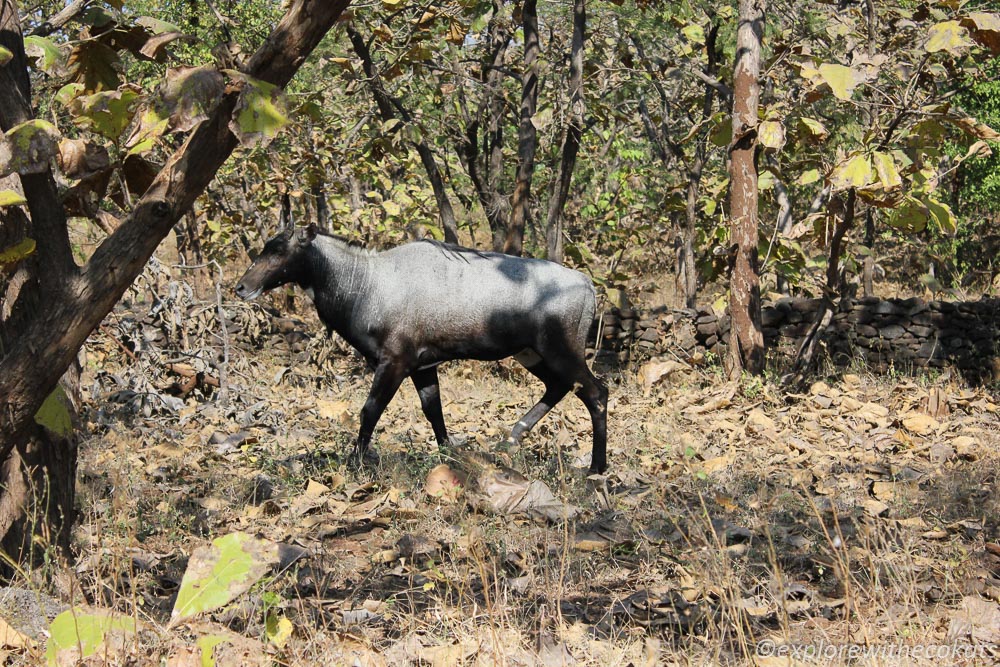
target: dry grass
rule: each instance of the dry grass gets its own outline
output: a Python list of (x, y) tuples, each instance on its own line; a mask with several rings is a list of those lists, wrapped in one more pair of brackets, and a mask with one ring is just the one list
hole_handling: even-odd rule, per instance
[[(412, 387), (406, 385), (384, 415), (375, 443), (384, 457), (380, 470), (356, 473), (343, 466), (370, 376), (353, 357), (336, 356), (321, 369), (261, 347), (235, 344), (228, 407), (196, 395), (177, 411), (136, 412), (100, 391), (90, 398), (88, 436), (81, 449), (78, 562), (71, 570), (53, 564), (24, 576), (27, 584), (71, 602), (112, 608), (139, 620), (145, 629), (117, 660), (144, 665), (182, 659), (199, 636), (226, 628), (249, 643), (230, 647), (232, 664), (521, 664), (640, 665), (795, 664), (758, 654), (759, 641), (791, 645), (988, 644), (991, 630), (957, 620), (971, 597), (995, 606), (1000, 592), (1000, 560), (984, 549), (1000, 539), (998, 424), (990, 392), (947, 385), (952, 412), (923, 434), (904, 426), (932, 385), (899, 378), (850, 377), (793, 397), (766, 383), (727, 384), (712, 370), (695, 370), (644, 396), (627, 368), (612, 382), (609, 476), (590, 480), (578, 465), (590, 448), (590, 421), (581, 403), (570, 398), (539, 425), (519, 451), (495, 454), (516, 470), (547, 483), (558, 498), (583, 509), (579, 519), (557, 523), (475, 510), (472, 502), (440, 503), (422, 493), (427, 472), (440, 462), (467, 468), (467, 449), (490, 452), (542, 391), (524, 372), (509, 364), (453, 363), (441, 374), (444, 409), (451, 431), (467, 439), (466, 447), (438, 453)], [(308, 549), (309, 556), (263, 581), (231, 607), (179, 628), (167, 628), (174, 597), (193, 548), (236, 530)], [(130, 365), (107, 339), (94, 342), (107, 350), (104, 370), (157, 377), (155, 367)], [(267, 616), (291, 620), (295, 632), (281, 649), (268, 640)], [(882, 422), (865, 421), (856, 405), (885, 406)], [(305, 492), (311, 480), (328, 488), (313, 499)], [(212, 441), (244, 430), (229, 449)], [(996, 654), (981, 653), (964, 664), (990, 664)], [(881, 659), (858, 664), (921, 664)], [(31, 651), (18, 659), (31, 663), (41, 655)]]

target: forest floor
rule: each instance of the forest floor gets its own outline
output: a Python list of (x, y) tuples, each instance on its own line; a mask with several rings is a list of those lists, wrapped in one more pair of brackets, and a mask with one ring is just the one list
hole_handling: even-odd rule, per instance
[[(225, 302), (229, 330), (217, 326), (216, 305), (176, 291), (158, 303), (136, 300), (119, 308), (89, 342), (85, 372), (85, 440), (81, 443), (76, 564), (27, 574), (23, 586), (63, 603), (113, 610), (135, 620), (139, 633), (101, 646), (100, 659), (126, 664), (199, 665), (209, 655), (219, 664), (371, 665), (994, 664), (1000, 659), (1000, 410), (993, 390), (966, 386), (952, 375), (873, 377), (860, 368), (820, 378), (802, 393), (787, 393), (769, 381), (727, 382), (718, 368), (676, 368), (652, 387), (641, 384), (640, 366), (601, 370), (610, 387), (608, 474), (588, 477), (591, 425), (583, 404), (570, 396), (536, 427), (517, 452), (497, 447), (513, 424), (541, 395), (541, 387), (514, 363), (452, 363), (441, 369), (445, 421), (460, 444), (439, 452), (411, 384), (404, 385), (380, 422), (374, 445), (382, 456), (378, 469), (357, 472), (345, 465), (371, 375), (355, 355), (323, 337), (313, 315), (279, 320), (259, 306)], [(186, 571), (204, 566), (206, 545), (230, 533), (249, 534), (281, 555), (231, 601), (179, 618), (176, 600)], [(41, 661), (44, 639), (33, 648), (9, 650), (13, 661)]]

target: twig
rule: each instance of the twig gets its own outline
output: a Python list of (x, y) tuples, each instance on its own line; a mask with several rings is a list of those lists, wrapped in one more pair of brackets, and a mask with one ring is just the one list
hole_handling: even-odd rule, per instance
[(226, 319), (222, 304), (222, 271), (221, 267), (217, 262), (213, 260), (213, 264), (217, 272), (216, 286), (216, 299), (217, 311), (223, 348), (223, 354), (222, 359), (219, 365), (219, 402), (223, 407), (228, 405), (228, 380), (229, 343)]

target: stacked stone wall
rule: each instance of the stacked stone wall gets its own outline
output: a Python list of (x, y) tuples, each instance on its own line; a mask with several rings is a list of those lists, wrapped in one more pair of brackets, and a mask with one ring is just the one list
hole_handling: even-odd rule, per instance
[[(1000, 299), (961, 302), (863, 298), (842, 305), (834, 315), (823, 339), (825, 356), (838, 366), (845, 366), (858, 359), (873, 371), (955, 367), (968, 379), (978, 382), (992, 379), (1000, 373)], [(598, 361), (621, 363), (668, 354), (686, 358), (708, 355), (725, 356), (728, 346), (730, 322), (727, 313), (720, 316), (710, 309), (688, 310), (657, 310), (643, 313), (631, 308), (620, 309), (612, 308), (596, 319), (591, 331), (591, 343)], [(821, 304), (819, 299), (786, 298), (762, 307), (763, 334), (769, 354), (785, 360), (793, 357), (813, 323)]]

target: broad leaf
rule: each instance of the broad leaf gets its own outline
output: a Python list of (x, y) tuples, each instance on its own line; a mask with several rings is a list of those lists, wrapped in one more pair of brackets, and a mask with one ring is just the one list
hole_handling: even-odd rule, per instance
[(1000, 141), (1000, 134), (991, 127), (971, 117), (956, 117), (946, 116), (946, 119), (960, 128), (967, 134), (977, 139), (992, 141)]
[(62, 387), (57, 385), (45, 400), (34, 417), (35, 422), (57, 436), (65, 438), (70, 436), (73, 431), (73, 424), (70, 409), (70, 401)]
[(780, 121), (761, 121), (758, 125), (758, 137), (759, 141), (764, 147), (780, 150), (785, 144), (785, 132), (784, 127)]
[(0, 140), (0, 177), (13, 173), (26, 174), (41, 173), (48, 169), (50, 160), (58, 151), (59, 132), (52, 124), (43, 120), (35, 119), (12, 127)]
[(928, 32), (928, 37), (924, 47), (928, 53), (946, 51), (955, 57), (959, 56), (973, 44), (966, 29), (957, 21), (952, 20), (942, 22), (932, 26)]
[(104, 146), (81, 139), (63, 139), (59, 144), (59, 151), (57, 160), (60, 170), (68, 179), (75, 180), (86, 179), (110, 169), (110, 155)]
[(873, 176), (871, 164), (867, 156), (862, 153), (856, 153), (851, 156), (836, 166), (828, 177), (830, 183), (836, 191), (853, 188), (861, 188), (873, 182)]
[(954, 215), (949, 206), (943, 202), (939, 202), (925, 195), (923, 201), (930, 213), (932, 218), (936, 221), (941, 231), (948, 235), (954, 235), (957, 230), (957, 223)]
[(265, 629), (268, 640), (273, 644), (279, 648), (283, 648), (293, 633), (294, 627), (291, 621), (283, 616), (279, 616), (273, 613), (269, 613), (266, 618)]
[[(36, 246), (34, 239), (30, 238), (26, 238), (18, 243), (4, 249), (0, 249), (0, 268), (5, 270), (35, 252)], [(0, 193), (0, 197), (5, 193), (12, 191), (5, 191)]]
[(109, 139), (116, 140), (130, 123), (134, 113), (134, 106), (140, 95), (130, 87), (119, 90), (106, 91), (84, 96), (75, 97), (69, 106), (74, 122), (82, 128), (91, 130)]
[(86, 41), (78, 44), (70, 54), (67, 64), (71, 72), (71, 77), (74, 82), (82, 83), (86, 92), (97, 92), (117, 89), (120, 84), (119, 70), (121, 63), (117, 52), (103, 43), (95, 41)]
[(5, 47), (0, 46), (0, 66), (6, 65), (13, 57), (13, 53)]
[[(0, 207), (23, 205), (27, 203), (25, 198), (17, 192), (8, 189), (6, 190), (0, 190)], [(0, 254), (0, 257), (5, 256), (6, 250)], [(0, 263), (3, 263), (1, 259)]]
[(818, 169), (809, 169), (802, 172), (797, 180), (798, 185), (807, 185), (811, 183), (819, 181), (821, 177), (821, 175)]
[(70, 83), (61, 87), (56, 93), (54, 97), (55, 101), (63, 106), (68, 108), (73, 99), (81, 95), (85, 92), (83, 84), (79, 83)]
[(694, 24), (689, 24), (682, 29), (681, 31), (688, 40), (696, 44), (703, 45), (705, 42), (705, 35), (704, 30), (700, 25)]
[(228, 603), (249, 589), (279, 561), (277, 544), (242, 533), (234, 533), (215, 539), (210, 546), (199, 548), (191, 555), (172, 614), (172, 621), (177, 622), (204, 612), (216, 609)]
[(126, 143), (133, 155), (151, 149), (157, 138), (170, 131), (188, 131), (207, 117), (218, 103), (224, 91), (224, 79), (221, 73), (213, 67), (207, 66), (197, 68), (183, 67), (169, 70), (165, 82), (152, 101), (143, 111), (138, 124)]
[(823, 124), (813, 118), (801, 117), (799, 121), (805, 132), (817, 141), (823, 141), (829, 136), (829, 132)]
[(837, 64), (821, 64), (818, 69), (819, 76), (831, 89), (833, 93), (838, 99), (845, 100), (850, 100), (854, 89), (862, 78), (861, 74), (852, 68)]
[(244, 145), (257, 145), (268, 142), (288, 123), (284, 97), (280, 88), (266, 82), (254, 79), (234, 70), (224, 70), (228, 75), (243, 82), (241, 94), (229, 126), (231, 130)]
[(970, 31), (976, 42), (990, 49), (993, 55), (1000, 55), (1000, 14), (993, 14), (982, 12), (972, 12), (960, 23)]
[(888, 218), (889, 225), (901, 230), (912, 233), (919, 232), (926, 228), (929, 213), (926, 206), (921, 202), (911, 197), (907, 197), (892, 210)]
[(157, 34), (172, 32), (179, 32), (182, 30), (175, 24), (152, 17), (148, 16), (141, 16), (134, 21), (139, 25), (149, 29), (152, 33)]
[(882, 188), (886, 190), (892, 190), (901, 187), (902, 180), (893, 158), (891, 154), (875, 151), (872, 156), (872, 160)]
[(49, 639), (46, 651), (46, 660), (49, 665), (74, 665), (106, 648), (112, 638), (134, 635), (136, 631), (136, 623), (133, 618), (116, 614), (109, 610), (87, 611), (77, 608), (65, 611), (54, 618), (49, 628)]
[(33, 35), (24, 37), (24, 45), (26, 56), (35, 59), (36, 65), (41, 71), (53, 76), (60, 76), (63, 72), (63, 66), (64, 56), (60, 46), (50, 39)]

